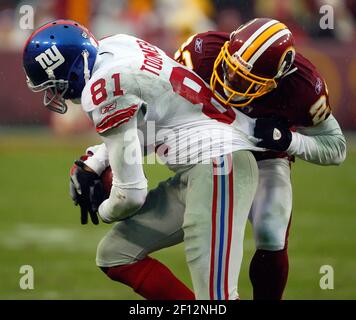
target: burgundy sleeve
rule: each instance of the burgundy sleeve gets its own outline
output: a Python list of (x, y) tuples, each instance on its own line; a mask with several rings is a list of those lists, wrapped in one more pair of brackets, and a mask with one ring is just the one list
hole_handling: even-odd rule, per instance
[(193, 69), (205, 82), (209, 83), (213, 68), (214, 62), (220, 51), (225, 42), (229, 40), (229, 34), (221, 32), (209, 31), (209, 32), (197, 34), (191, 37), (184, 43), (182, 45), (176, 53), (175, 56), (176, 61), (185, 65)]
[(326, 119), (331, 113), (331, 109), (329, 103), (328, 90), (325, 81), (316, 69), (314, 65), (300, 54), (297, 54), (295, 64), (298, 69), (298, 71), (295, 76), (291, 75), (292, 81), (288, 81), (288, 92), (290, 92), (288, 107), (293, 114), (292, 117), (296, 126), (314, 126)]

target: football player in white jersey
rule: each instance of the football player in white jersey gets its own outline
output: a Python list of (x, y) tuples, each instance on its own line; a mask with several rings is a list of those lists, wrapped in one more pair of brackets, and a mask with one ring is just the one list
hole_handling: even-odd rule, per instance
[[(96, 210), (103, 222), (110, 223), (117, 222), (99, 244), (97, 254), (97, 264), (112, 279), (130, 285), (136, 292), (149, 299), (175, 299), (193, 298), (192, 293), (170, 273), (166, 267), (148, 256), (152, 252), (184, 241), (186, 256), (192, 279), (196, 299), (238, 299), (237, 282), (242, 258), (243, 238), (246, 221), (256, 190), (258, 177), (256, 162), (251, 152), (265, 150), (255, 146), (249, 138), (253, 131), (254, 124), (253, 120), (230, 108), (225, 108), (214, 99), (208, 86), (193, 72), (174, 61), (158, 48), (140, 39), (125, 35), (116, 35), (97, 42), (94, 37), (87, 29), (75, 22), (66, 20), (59, 20), (47, 24), (35, 31), (26, 43), (24, 51), (24, 67), (31, 90), (45, 92), (44, 104), (52, 110), (62, 113), (66, 111), (65, 99), (77, 100), (81, 98), (82, 107), (92, 120), (96, 130), (104, 143), (96, 148), (96, 156), (78, 164), (77, 170), (85, 175), (72, 174), (75, 198), (82, 207), (82, 223), (86, 222), (87, 211), (91, 214), (93, 222), (97, 223)], [(143, 170), (141, 134), (145, 145), (154, 150), (176, 175), (147, 194), (147, 183)], [(102, 202), (99, 176), (109, 163), (113, 173), (113, 182), (109, 198)], [(78, 179), (90, 179), (94, 183), (86, 190), (81, 189), (82, 183)], [(154, 125), (153, 138), (147, 133), (149, 125)]]

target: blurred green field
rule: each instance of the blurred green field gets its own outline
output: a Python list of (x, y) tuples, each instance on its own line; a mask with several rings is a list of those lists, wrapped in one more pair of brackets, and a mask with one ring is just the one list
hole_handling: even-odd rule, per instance
[[(85, 146), (94, 143), (95, 139), (81, 137), (68, 139), (53, 137), (45, 132), (5, 134), (0, 134), (0, 178), (0, 299), (141, 299), (126, 286), (110, 281), (95, 265), (96, 244), (111, 226), (102, 224), (98, 226), (81, 226), (79, 222), (79, 211), (72, 204), (68, 194), (68, 170), (76, 157), (82, 153)], [(356, 144), (349, 142), (348, 157), (345, 163), (339, 167), (321, 167), (297, 161), (293, 170), (294, 200), (293, 220), (289, 239), (290, 257), (290, 272), (285, 299), (356, 299), (356, 173)], [(191, 287), (190, 277), (184, 258), (183, 245), (156, 252), (155, 257), (167, 264), (178, 277)], [(250, 224), (247, 229), (243, 267), (240, 276), (240, 295), (242, 299), (251, 299), (252, 292), (248, 277), (248, 265), (254, 250)], [(35, 271), (35, 290), (22, 290), (19, 286), (20, 277), (19, 270), (21, 265), (32, 265)], [(322, 290), (319, 286), (320, 275), (319, 270), (322, 265), (333, 265), (335, 281), (334, 290)], [(152, 165), (145, 167), (151, 188), (171, 173), (165, 168)]]

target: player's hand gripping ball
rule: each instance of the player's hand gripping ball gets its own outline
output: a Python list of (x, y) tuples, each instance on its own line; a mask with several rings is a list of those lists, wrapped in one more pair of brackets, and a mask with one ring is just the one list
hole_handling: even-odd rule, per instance
[(70, 195), (75, 205), (79, 205), (81, 210), (81, 224), (88, 224), (88, 216), (89, 214), (93, 224), (97, 225), (99, 221), (97, 213), (100, 205), (103, 201), (109, 197), (112, 183), (112, 173), (110, 167), (106, 168), (100, 177), (83, 163), (90, 155), (86, 155), (77, 160), (70, 170)]

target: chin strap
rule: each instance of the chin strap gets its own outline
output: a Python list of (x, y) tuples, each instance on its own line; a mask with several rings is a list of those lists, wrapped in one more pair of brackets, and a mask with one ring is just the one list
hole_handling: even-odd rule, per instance
[(84, 76), (85, 84), (89, 81), (90, 77), (90, 73), (88, 65), (88, 62), (89, 52), (86, 50), (85, 49), (82, 53), (83, 58), (84, 62)]

